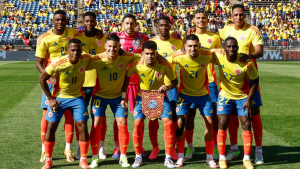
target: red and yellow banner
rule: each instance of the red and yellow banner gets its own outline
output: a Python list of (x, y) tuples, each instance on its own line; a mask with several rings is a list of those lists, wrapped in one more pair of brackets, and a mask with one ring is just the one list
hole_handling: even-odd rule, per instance
[(158, 118), (162, 115), (164, 107), (164, 94), (162, 93), (160, 93), (156, 90), (141, 90), (142, 96), (142, 108), (143, 114), (147, 117), (152, 120), (154, 120)]

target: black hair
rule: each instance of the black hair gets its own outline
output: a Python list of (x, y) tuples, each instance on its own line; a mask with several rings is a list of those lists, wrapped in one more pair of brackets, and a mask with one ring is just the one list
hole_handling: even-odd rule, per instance
[(92, 16), (96, 21), (96, 14), (93, 12), (86, 12), (85, 14), (84, 12), (83, 19), (86, 17), (84, 16)]
[(119, 37), (115, 34), (112, 34), (108, 36), (106, 40), (106, 42), (110, 40), (111, 41), (120, 42), (120, 41)]
[(232, 37), (227, 37), (225, 40), (225, 45), (228, 40), (234, 40), (238, 45), (238, 42), (236, 38)]
[(70, 40), (68, 45), (70, 46), (71, 43), (80, 44), (81, 46), (81, 41), (78, 39), (72, 39)]
[(148, 40), (144, 42), (143, 41), (142, 47), (142, 51), (144, 51), (144, 49), (148, 49), (157, 50), (157, 46), (156, 42)]
[(157, 22), (157, 23), (161, 20), (167, 20), (170, 24), (171, 22), (171, 21), (169, 17), (164, 15), (160, 17), (159, 18)]
[(199, 43), (199, 38), (195, 35), (193, 34), (191, 34), (186, 37), (186, 42), (189, 40), (197, 40)]
[(208, 14), (204, 8), (198, 8), (194, 13), (193, 19), (194, 17), (195, 19), (195, 15), (199, 13), (203, 13), (207, 16), (205, 17), (208, 17)]
[(236, 4), (232, 7), (232, 11), (236, 8), (241, 8), (244, 14), (245, 12), (245, 10), (243, 5), (241, 4)]
[(130, 14), (127, 14), (123, 17), (122, 22), (127, 18), (131, 18), (135, 21), (133, 22), (136, 22), (136, 17), (134, 15)]
[(66, 16), (66, 13), (62, 10), (58, 10), (54, 13), (53, 17), (54, 16), (57, 14), (64, 14), (62, 15)]

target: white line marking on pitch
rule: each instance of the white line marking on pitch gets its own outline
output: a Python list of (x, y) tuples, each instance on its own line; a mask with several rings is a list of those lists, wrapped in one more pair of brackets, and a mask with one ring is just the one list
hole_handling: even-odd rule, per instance
[(14, 61), (16, 62), (12, 62), (4, 63), (0, 64), (0, 65), (4, 65), (14, 63), (18, 63), (23, 61)]

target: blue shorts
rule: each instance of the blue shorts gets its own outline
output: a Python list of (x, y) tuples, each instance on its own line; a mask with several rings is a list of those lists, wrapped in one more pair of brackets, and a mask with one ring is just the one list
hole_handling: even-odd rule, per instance
[(217, 115), (226, 114), (232, 114), (233, 107), (235, 106), (237, 110), (238, 116), (247, 116), (247, 110), (246, 108), (244, 112), (243, 109), (244, 104), (247, 100), (247, 98), (241, 100), (237, 100), (227, 99), (224, 97), (220, 95), (219, 94), (217, 105)]
[(128, 110), (123, 108), (121, 105), (122, 96), (116, 98), (110, 99), (108, 99), (94, 95), (92, 99), (92, 103), (91, 112), (92, 112), (91, 116), (94, 117), (105, 117), (105, 112), (107, 108), (107, 104), (108, 105), (110, 106), (115, 118), (120, 117), (128, 117)]
[(59, 109), (57, 112), (52, 112), (50, 106), (48, 106), (46, 119), (47, 121), (60, 122), (61, 118), (67, 109), (71, 111), (73, 116), (75, 120), (75, 122), (80, 121), (87, 121), (89, 117), (87, 110), (87, 108), (84, 100), (82, 96), (74, 98), (67, 98), (69, 99), (63, 98), (58, 98), (57, 96), (56, 100), (60, 102)]
[[(48, 108), (49, 102), (49, 101), (45, 93), (43, 91), (42, 97), (41, 106), (40, 107), (44, 109)], [(51, 93), (53, 89), (52, 87), (52, 84), (47, 83), (50, 91)]]
[(87, 107), (88, 107), (90, 103), (90, 99), (91, 99), (94, 87), (82, 87), (82, 91), (84, 96), (84, 99), (86, 103)]
[(192, 104), (194, 103), (195, 107), (199, 109), (201, 115), (208, 116), (213, 116), (213, 108), (210, 97), (208, 94), (203, 96), (190, 96), (180, 93), (178, 95), (178, 99), (177, 103), (176, 112), (177, 115), (186, 115), (188, 114)]
[[(253, 107), (259, 107), (263, 105), (261, 98), (260, 91), (257, 89), (254, 95), (252, 103)], [(249, 81), (249, 88), (251, 83), (251, 78)]]
[(176, 108), (177, 97), (178, 91), (178, 87), (176, 87), (166, 92), (170, 103), (172, 112), (174, 112), (175, 114)]
[(217, 86), (215, 82), (211, 82), (213, 83), (209, 83), (208, 87), (209, 85), (209, 90), (212, 104), (214, 105), (212, 106), (216, 106), (219, 93), (219, 91)]
[[(135, 103), (136, 101), (136, 103), (134, 111), (134, 119), (145, 118), (147, 117), (143, 114), (142, 109), (142, 97), (138, 96), (137, 95)], [(167, 97), (164, 97), (164, 109), (162, 115), (158, 118), (172, 118), (172, 114), (171, 107), (169, 101)]]

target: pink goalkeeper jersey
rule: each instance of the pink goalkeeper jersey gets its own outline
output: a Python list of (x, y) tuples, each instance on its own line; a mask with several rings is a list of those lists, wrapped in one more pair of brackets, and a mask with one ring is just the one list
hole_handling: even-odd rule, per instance
[[(150, 39), (149, 37), (145, 35), (138, 32), (136, 32), (131, 36), (126, 35), (125, 31), (121, 31), (123, 32), (112, 33), (110, 34), (115, 34), (119, 36), (120, 40), (121, 47), (124, 51), (128, 52), (137, 53), (142, 53), (142, 43)], [(139, 82), (139, 78), (137, 74), (134, 74), (130, 79), (130, 84), (138, 84)]]

